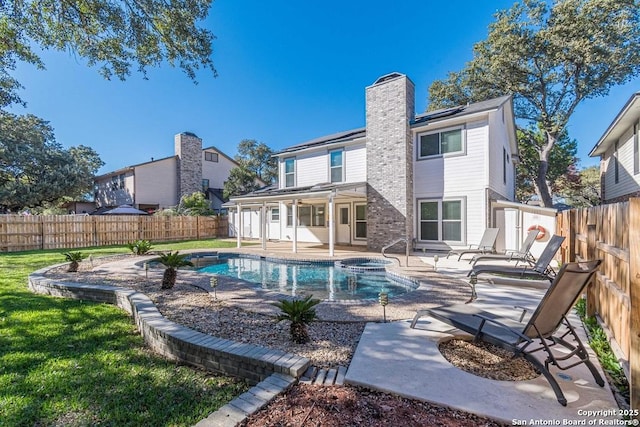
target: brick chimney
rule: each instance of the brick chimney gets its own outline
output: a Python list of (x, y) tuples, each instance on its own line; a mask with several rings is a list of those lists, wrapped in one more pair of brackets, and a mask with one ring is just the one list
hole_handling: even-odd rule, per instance
[[(410, 128), (411, 122), (415, 116), (415, 90), (413, 82), (401, 73), (392, 73), (381, 77), (372, 85), (366, 88), (366, 141), (367, 163), (367, 237), (369, 250), (380, 251), (384, 246), (401, 237), (413, 238), (414, 205), (413, 200), (413, 141)], [(392, 249), (404, 251), (403, 246), (399, 244)]]
[(175, 148), (175, 154), (178, 158), (177, 170), (178, 182), (178, 201), (185, 195), (189, 195), (195, 192), (202, 191), (202, 140), (194, 134), (190, 132), (183, 132), (174, 136)]

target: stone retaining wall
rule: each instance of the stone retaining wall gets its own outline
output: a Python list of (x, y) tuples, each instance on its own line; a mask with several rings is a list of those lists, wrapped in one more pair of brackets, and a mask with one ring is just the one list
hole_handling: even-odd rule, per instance
[(156, 352), (172, 360), (177, 360), (198, 367), (246, 379), (251, 384), (256, 384), (274, 373), (281, 373), (298, 379), (310, 365), (309, 359), (292, 354), (251, 344), (241, 343), (219, 338), (193, 330), (166, 319), (147, 296), (137, 291), (108, 285), (93, 285), (48, 279), (44, 274), (48, 267), (30, 274), (28, 286), (31, 291), (40, 294), (114, 304), (132, 315), (139, 331), (149, 347)]

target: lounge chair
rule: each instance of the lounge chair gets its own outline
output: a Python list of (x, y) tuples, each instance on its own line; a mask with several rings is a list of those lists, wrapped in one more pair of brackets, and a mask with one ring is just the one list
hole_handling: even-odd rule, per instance
[(497, 260), (516, 261), (516, 267), (520, 261), (524, 261), (533, 266), (535, 259), (530, 252), (530, 250), (540, 230), (535, 229), (528, 232), (527, 236), (518, 250), (508, 250), (501, 254), (477, 254), (469, 261), (475, 266), (478, 261), (483, 260)]
[(470, 254), (468, 253), (478, 254), (495, 253), (495, 244), (497, 237), (499, 229), (497, 228), (486, 228), (481, 239), (478, 245), (470, 245), (469, 248), (458, 250), (451, 250), (447, 255), (447, 259), (451, 254), (459, 255), (458, 262), (464, 254)]
[[(519, 320), (502, 317), (490, 312), (481, 310), (478, 306), (466, 304), (439, 307), (417, 312), (411, 324), (412, 329), (421, 315), (428, 315), (474, 336), (474, 341), (484, 341), (509, 350), (531, 362), (546, 378), (553, 390), (559, 403), (566, 407), (567, 401), (558, 383), (549, 370), (549, 364), (554, 365), (562, 371), (583, 363), (587, 366), (599, 386), (604, 386), (604, 381), (590, 360), (586, 349), (580, 340), (575, 330), (568, 320), (567, 315), (578, 297), (597, 269), (601, 260), (577, 263), (570, 263), (563, 266), (533, 313), (528, 318), (525, 310), (518, 314)], [(541, 349), (547, 354), (544, 363), (533, 355)], [(554, 355), (551, 347), (560, 344), (564, 351)], [(570, 343), (566, 338), (573, 339)], [(535, 348), (530, 348), (533, 343)]]
[(494, 265), (489, 264), (485, 265), (477, 265), (472, 268), (467, 275), (471, 279), (469, 283), (472, 289), (472, 295), (469, 302), (474, 300), (477, 296), (475, 289), (478, 276), (485, 273), (494, 274), (504, 276), (521, 278), (544, 279), (552, 281), (555, 276), (555, 272), (550, 264), (565, 238), (564, 236), (553, 235), (545, 248), (536, 262), (533, 266), (516, 266)]

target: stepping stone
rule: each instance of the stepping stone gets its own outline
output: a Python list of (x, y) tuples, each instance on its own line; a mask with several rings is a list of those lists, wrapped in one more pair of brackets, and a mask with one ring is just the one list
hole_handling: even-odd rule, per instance
[(328, 370), (324, 383), (325, 386), (331, 386), (333, 385), (336, 378), (337, 372), (338, 371), (334, 368)]
[(345, 377), (347, 370), (348, 369), (342, 366), (339, 366), (337, 371), (337, 375), (335, 381), (335, 385), (343, 385)]
[(318, 372), (316, 377), (313, 383), (313, 385), (323, 385), (324, 381), (327, 371), (324, 369), (320, 369)]
[(300, 378), (299, 382), (303, 384), (311, 384), (315, 378), (318, 370), (317, 368), (313, 366), (309, 366), (305, 372)]

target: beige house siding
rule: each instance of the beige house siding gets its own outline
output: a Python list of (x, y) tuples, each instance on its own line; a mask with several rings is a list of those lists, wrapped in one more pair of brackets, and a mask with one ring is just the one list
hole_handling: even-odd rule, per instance
[(135, 201), (136, 205), (158, 205), (159, 208), (166, 208), (178, 204), (177, 196), (178, 190), (177, 173), (177, 157), (173, 157), (137, 166), (135, 169)]

